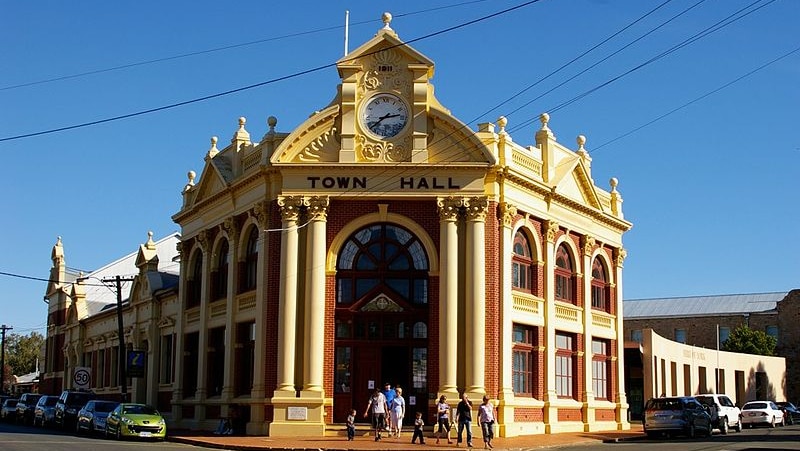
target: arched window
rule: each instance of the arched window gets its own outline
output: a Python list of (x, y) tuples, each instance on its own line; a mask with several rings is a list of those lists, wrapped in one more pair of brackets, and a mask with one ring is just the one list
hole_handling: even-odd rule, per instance
[(522, 231), (518, 230), (514, 236), (512, 262), (512, 288), (516, 290), (527, 292), (534, 292), (535, 282), (533, 279), (532, 262), (532, 254), (528, 239)]
[(353, 304), (375, 288), (382, 285), (388, 287), (400, 298), (412, 304), (423, 305), (428, 304), (428, 257), (419, 239), (403, 228), (390, 224), (375, 224), (364, 228), (352, 235), (344, 244), (337, 260), (337, 301), (339, 305)]
[(248, 236), (246, 248), (246, 254), (242, 272), (242, 276), (240, 288), (240, 292), (244, 292), (256, 289), (257, 279), (258, 247), (259, 231), (257, 227), (252, 227)]
[(193, 262), (192, 271), (190, 278), (187, 283), (187, 309), (201, 305), (201, 300), (203, 272), (203, 259), (202, 252), (197, 252)]
[(227, 287), (229, 263), (229, 246), (227, 241), (223, 241), (217, 253), (217, 268), (213, 275), (214, 285), (214, 289), (213, 291), (215, 300), (223, 298), (227, 296)]
[(562, 243), (557, 249), (556, 254), (555, 283), (556, 292), (555, 293), (555, 299), (561, 301), (575, 304), (575, 282), (574, 267), (570, 253), (566, 245)]
[(599, 258), (595, 258), (592, 267), (591, 294), (592, 308), (597, 310), (608, 311), (609, 309), (609, 292), (605, 266)]

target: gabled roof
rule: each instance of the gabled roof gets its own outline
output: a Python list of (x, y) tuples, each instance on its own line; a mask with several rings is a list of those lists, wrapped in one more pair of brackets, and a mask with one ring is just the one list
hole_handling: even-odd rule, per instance
[[(87, 314), (91, 316), (100, 312), (110, 305), (116, 304), (117, 297), (114, 286), (105, 287), (101, 282), (104, 278), (112, 278), (118, 275), (125, 277), (129, 277), (140, 273), (135, 263), (140, 251), (137, 250), (84, 276), (88, 278), (84, 283), (86, 296)], [(177, 277), (180, 271), (179, 263), (172, 260), (178, 256), (177, 245), (180, 241), (180, 234), (176, 232), (155, 242), (159, 263), (159, 273), (166, 273)], [(123, 301), (129, 299), (132, 283), (123, 283), (121, 296)], [(160, 284), (164, 286), (174, 282), (165, 281)]]
[(773, 293), (737, 294), (663, 298), (623, 300), (623, 318), (628, 319), (640, 319), (662, 317), (676, 317), (726, 315), (760, 313), (772, 311), (777, 308), (777, 304), (787, 296), (789, 292), (777, 292)]

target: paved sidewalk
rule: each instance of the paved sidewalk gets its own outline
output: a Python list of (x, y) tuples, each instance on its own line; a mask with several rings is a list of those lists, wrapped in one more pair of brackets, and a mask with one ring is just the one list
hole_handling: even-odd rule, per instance
[[(449, 446), (444, 439), (437, 445), (435, 438), (426, 437), (426, 445), (411, 444), (411, 431), (398, 438), (385, 438), (378, 442), (374, 441), (373, 437), (366, 434), (363, 428), (358, 432), (355, 441), (349, 441), (343, 436), (280, 438), (261, 436), (218, 436), (208, 433), (189, 431), (178, 431), (168, 437), (169, 441), (184, 443), (203, 447), (245, 451), (268, 450), (272, 451), (325, 450), (336, 451), (363, 450), (388, 451), (401, 450), (444, 450), (467, 449), (462, 442), (461, 448), (456, 448), (455, 441)], [(547, 434), (509, 438), (496, 438), (492, 441), (495, 450), (515, 450), (545, 448), (639, 439), (646, 437), (640, 424), (632, 424), (629, 431), (611, 431)], [(482, 450), (484, 445), (479, 434), (474, 437), (475, 450)]]

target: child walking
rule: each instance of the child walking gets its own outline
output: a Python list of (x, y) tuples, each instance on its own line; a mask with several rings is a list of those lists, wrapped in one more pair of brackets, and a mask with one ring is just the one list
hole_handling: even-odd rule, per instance
[(424, 436), (423, 433), (424, 421), (422, 417), (422, 412), (417, 412), (415, 418), (413, 435), (411, 443), (413, 444), (416, 443), (417, 438), (419, 438), (421, 444), (425, 444)]
[(355, 429), (355, 417), (357, 413), (355, 409), (352, 409), (350, 415), (349, 414), (346, 421), (347, 433), (347, 441), (354, 441)]

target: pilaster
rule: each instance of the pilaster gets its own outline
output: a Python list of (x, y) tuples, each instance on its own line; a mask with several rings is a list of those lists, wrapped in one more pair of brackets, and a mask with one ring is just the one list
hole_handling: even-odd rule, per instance
[(485, 224), (488, 208), (488, 198), (475, 196), (464, 200), (466, 219), (466, 260), (467, 264), (466, 303), (467, 344), (465, 389), (473, 398), (478, 399), (485, 393), (485, 342), (477, 338), (486, 334), (485, 321), (486, 302), (485, 289), (486, 274)]
[(457, 387), (457, 350), (458, 286), (458, 249), (457, 222), (462, 200), (454, 197), (437, 198), (437, 203), (440, 220), (440, 264), (439, 323), (439, 384), (438, 393), (454, 399), (458, 398)]
[(545, 404), (544, 411), (545, 433), (552, 433), (558, 421), (557, 395), (555, 385), (555, 359), (556, 347), (555, 336), (556, 332), (554, 326), (556, 321), (555, 302), (555, 242), (559, 227), (557, 222), (553, 220), (547, 220), (544, 225), (546, 242), (545, 247), (545, 255), (544, 274), (545, 288), (544, 292), (545, 302), (545, 363), (544, 374), (549, 376), (545, 378), (546, 382), (544, 397)]
[(278, 329), (278, 363), (277, 386), (275, 396), (295, 396), (295, 373), (296, 325), (297, 308), (298, 234), (297, 223), (302, 203), (302, 198), (295, 196), (280, 196), (277, 201), (281, 211), (282, 220), (281, 243), (281, 259), (279, 296), (280, 300)]

